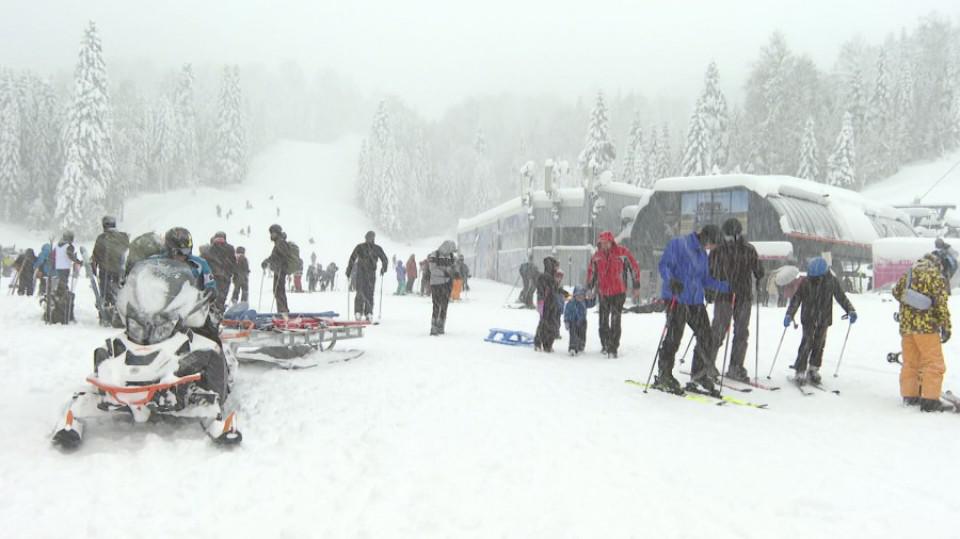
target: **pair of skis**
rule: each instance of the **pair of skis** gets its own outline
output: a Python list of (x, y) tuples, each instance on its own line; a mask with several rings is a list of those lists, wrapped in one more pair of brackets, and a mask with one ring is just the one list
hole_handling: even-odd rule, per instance
[(804, 388), (811, 387), (823, 392), (834, 394), (838, 396), (840, 395), (840, 391), (836, 389), (830, 389), (824, 386), (822, 383), (816, 384), (812, 382), (804, 381), (804, 376), (794, 376), (789, 378), (793, 385), (805, 396), (813, 396), (815, 393)]
[[(776, 391), (780, 390), (780, 386), (768, 386), (751, 379), (745, 380), (741, 380), (725, 377), (723, 380), (723, 388), (743, 393), (749, 393), (753, 391), (753, 389), (759, 389), (769, 391)], [(692, 374), (686, 371), (681, 371), (681, 374), (690, 376)]]
[(694, 401), (709, 404), (713, 404), (718, 406), (729, 404), (733, 405), (759, 409), (767, 409), (769, 405), (755, 403), (727, 395), (720, 395), (698, 390), (686, 389), (678, 393), (669, 392), (658, 386), (654, 385), (650, 385), (636, 380), (628, 379), (626, 383), (648, 389), (653, 389)]

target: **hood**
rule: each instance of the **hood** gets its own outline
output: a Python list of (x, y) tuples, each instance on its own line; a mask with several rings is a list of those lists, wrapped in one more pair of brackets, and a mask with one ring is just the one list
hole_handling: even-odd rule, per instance
[(556, 271), (559, 265), (558, 261), (554, 258), (550, 256), (544, 258), (543, 262), (544, 266), (544, 273), (555, 274)]
[(599, 234), (598, 239), (598, 243), (602, 241), (607, 241), (611, 242), (611, 244), (615, 245), (616, 241), (614, 236), (612, 232), (608, 231), (604, 231)]
[(445, 255), (451, 255), (456, 249), (456, 245), (453, 241), (449, 240), (445, 240), (438, 249), (438, 253)]
[(573, 295), (576, 296), (582, 296), (586, 294), (586, 289), (582, 286), (578, 286), (580, 285), (574, 287), (573, 291)]

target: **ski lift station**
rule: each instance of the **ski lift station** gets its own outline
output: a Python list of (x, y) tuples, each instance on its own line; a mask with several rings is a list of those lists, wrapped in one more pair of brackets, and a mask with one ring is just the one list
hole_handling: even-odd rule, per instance
[(896, 237), (916, 238), (909, 215), (898, 209), (868, 199), (853, 191), (788, 176), (764, 176), (737, 174), (659, 179), (651, 190), (601, 179), (593, 188), (553, 188), (548, 175), (543, 190), (531, 191), (477, 216), (459, 221), (458, 242), (475, 276), (511, 283), (516, 282), (519, 266), (530, 256), (539, 267), (545, 255), (556, 255), (566, 273), (564, 283), (582, 284), (598, 232), (613, 230), (619, 241), (631, 249), (640, 264), (643, 285), (655, 285), (658, 277), (656, 268), (666, 243), (673, 237), (687, 234), (704, 225), (721, 223), (732, 217), (740, 221), (747, 239), (756, 245), (761, 258), (773, 266), (804, 261), (812, 256), (826, 256), (837, 276), (863, 276), (872, 259), (872, 245), (878, 239)]

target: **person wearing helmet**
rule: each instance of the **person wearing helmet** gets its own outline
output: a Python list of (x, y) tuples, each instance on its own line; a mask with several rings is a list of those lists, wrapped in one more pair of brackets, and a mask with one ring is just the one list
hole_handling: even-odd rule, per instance
[(590, 290), (588, 294), (592, 297), (599, 294), (599, 333), (603, 353), (611, 357), (617, 358), (621, 335), (621, 317), (626, 296), (627, 285), (625, 278), (627, 268), (632, 272), (632, 286), (634, 298), (639, 298), (639, 265), (630, 250), (616, 243), (613, 233), (605, 230), (598, 236), (597, 249), (590, 260), (587, 270), (587, 285)]
[(197, 280), (197, 287), (201, 290), (211, 290), (216, 293), (217, 286), (209, 265), (203, 258), (193, 255), (193, 243), (191, 234), (186, 228), (176, 227), (167, 231), (164, 237), (165, 252), (162, 256), (187, 263), (191, 268), (192, 273)]
[(217, 231), (210, 241), (210, 246), (204, 258), (209, 264), (217, 285), (217, 297), (215, 303), (216, 308), (222, 313), (225, 309), (225, 305), (228, 295), (231, 281), (235, 278), (237, 271), (237, 259), (234, 247), (228, 243), (225, 232)]
[(721, 347), (732, 319), (733, 324), (732, 347), (729, 366), (725, 376), (734, 380), (749, 381), (749, 375), (744, 365), (748, 344), (750, 319), (754, 288), (760, 289), (760, 284), (764, 274), (756, 249), (743, 238), (741, 222), (735, 218), (730, 218), (722, 224), (724, 239), (709, 255), (710, 273), (717, 279), (729, 283), (732, 290), (728, 293), (718, 293), (715, 297), (712, 331), (713, 340), (712, 365), (716, 366), (716, 356)]
[(792, 367), (795, 371), (796, 381), (800, 384), (808, 383), (821, 384), (819, 369), (822, 365), (823, 353), (827, 332), (833, 321), (833, 310), (832, 305), (834, 298), (842, 306), (851, 325), (857, 321), (857, 314), (852, 304), (847, 297), (839, 281), (833, 276), (825, 259), (821, 257), (815, 257), (808, 262), (807, 275), (802, 281), (790, 301), (784, 321), (784, 327), (790, 326), (799, 307), (801, 311), (801, 323), (803, 335), (796, 360)]
[(372, 230), (365, 233), (365, 241), (357, 245), (351, 254), (345, 273), (348, 280), (352, 280), (356, 289), (355, 307), (355, 315), (358, 320), (362, 317), (369, 321), (373, 312), (377, 262), (381, 263), (380, 275), (382, 276), (387, 270), (389, 261), (381, 247), (375, 243), (375, 234)]
[(957, 252), (939, 239), (937, 249), (918, 260), (893, 288), (893, 296), (900, 304), (898, 316), (901, 337), (903, 361), (900, 376), (900, 393), (906, 405), (920, 405), (922, 411), (940, 411), (948, 408), (940, 400), (945, 367), (942, 345), (950, 339), (952, 328), (948, 304), (950, 280), (957, 271), (958, 260)]
[(720, 229), (713, 224), (702, 226), (701, 231), (674, 238), (669, 241), (659, 262), (659, 272), (663, 283), (660, 295), (666, 304), (667, 330), (659, 356), (659, 371), (653, 386), (666, 392), (681, 393), (683, 389), (672, 373), (676, 354), (682, 340), (685, 326), (689, 325), (697, 340), (691, 371), (691, 382), (686, 385), (689, 391), (699, 391), (698, 384), (706, 391), (712, 393), (716, 391), (711, 375), (714, 368), (712, 363), (713, 341), (708, 314), (705, 305), (705, 288), (729, 293), (728, 283), (719, 281), (710, 275), (707, 251), (714, 249), (720, 240)]
[(91, 257), (91, 269), (97, 276), (99, 289), (101, 296), (102, 309), (99, 314), (101, 325), (112, 325), (116, 297), (124, 271), (123, 260), (129, 247), (129, 234), (117, 230), (115, 217), (105, 215), (102, 219), (103, 232), (97, 237)]
[(287, 262), (291, 255), (291, 249), (286, 239), (286, 235), (279, 224), (273, 224), (268, 229), (271, 241), (275, 244), (269, 257), (262, 262), (261, 267), (265, 270), (269, 267), (273, 273), (274, 277), (273, 284), (273, 292), (278, 313), (289, 313), (289, 309), (286, 294), (285, 286), (287, 274)]

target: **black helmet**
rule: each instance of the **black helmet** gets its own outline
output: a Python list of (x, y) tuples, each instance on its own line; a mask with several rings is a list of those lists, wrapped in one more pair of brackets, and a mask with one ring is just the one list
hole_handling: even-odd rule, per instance
[(67, 242), (72, 242), (74, 239), (74, 233), (71, 231), (67, 230), (63, 232), (62, 237), (62, 241)]
[(714, 244), (714, 245), (718, 244), (721, 238), (720, 229), (715, 225), (709, 224), (704, 226), (703, 226), (699, 234), (699, 237), (701, 245)]
[(722, 226), (722, 230), (724, 235), (729, 237), (736, 238), (740, 237), (742, 233), (742, 224), (738, 219), (734, 218), (730, 218), (724, 222)]
[(958, 267), (958, 253), (948, 244), (941, 238), (937, 238), (935, 243), (936, 249), (932, 254), (940, 261), (945, 279), (950, 280), (957, 271)]
[(238, 246), (235, 251), (238, 254), (245, 254), (245, 247), (241, 246)]
[(272, 234), (278, 234), (282, 233), (282, 229), (280, 225), (278, 224), (272, 224), (269, 228), (269, 232)]
[(116, 228), (116, 219), (112, 216), (104, 216), (102, 219), (102, 226), (104, 230), (112, 228)]
[(193, 245), (191, 233), (186, 229), (181, 227), (175, 227), (167, 231), (164, 238), (165, 247), (169, 255), (179, 254), (184, 256), (188, 256), (192, 254), (192, 247)]

